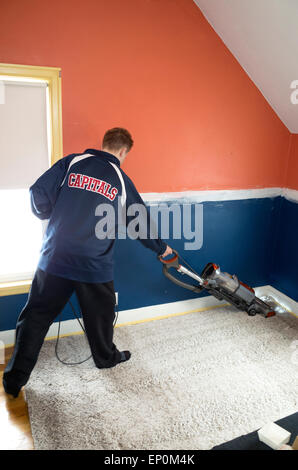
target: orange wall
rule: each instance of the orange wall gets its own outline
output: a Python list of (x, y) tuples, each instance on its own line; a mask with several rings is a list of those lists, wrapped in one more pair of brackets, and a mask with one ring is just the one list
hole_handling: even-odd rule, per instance
[(141, 192), (157, 192), (185, 190), (254, 188), (283, 186), (286, 179), (285, 164), (290, 134), (255, 86), (210, 26), (192, 0), (54, 0), (47, 2), (36, 0), (13, 0), (0, 3), (0, 62), (62, 67), (62, 73), (64, 154), (83, 151), (87, 147), (99, 147), (105, 129), (115, 126), (126, 126), (133, 134), (135, 145), (124, 167)]
[(286, 187), (293, 189), (298, 190), (298, 134), (293, 134), (291, 137), (291, 141), (290, 148), (288, 165), (287, 172), (287, 178)]

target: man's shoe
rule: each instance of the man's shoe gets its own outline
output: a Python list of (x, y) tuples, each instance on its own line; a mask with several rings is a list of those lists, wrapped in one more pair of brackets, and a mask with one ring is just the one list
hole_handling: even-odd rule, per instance
[(125, 350), (127, 351), (122, 351), (120, 352), (121, 358), (119, 362), (124, 362), (130, 359), (131, 355), (130, 351), (129, 351)]
[(21, 387), (11, 386), (9, 386), (4, 378), (3, 379), (3, 386), (5, 393), (12, 395), (15, 398), (17, 398), (21, 389)]

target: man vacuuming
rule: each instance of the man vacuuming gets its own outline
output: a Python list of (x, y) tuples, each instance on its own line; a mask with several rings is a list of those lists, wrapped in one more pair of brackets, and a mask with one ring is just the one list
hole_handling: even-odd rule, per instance
[[(39, 262), (32, 283), (27, 302), (17, 320), (15, 342), (13, 354), (3, 374), (3, 383), (5, 392), (17, 397), (22, 387), (26, 384), (37, 361), (42, 344), (50, 326), (63, 309), (73, 293), (76, 293), (82, 313), (86, 333), (95, 365), (99, 368), (109, 368), (128, 360), (131, 355), (129, 351), (119, 351), (113, 342), (113, 324), (115, 316), (115, 294), (113, 280), (113, 263), (114, 237), (99, 237), (96, 228), (101, 205), (105, 204), (117, 214), (119, 207), (127, 213), (127, 209), (133, 204), (145, 205), (133, 183), (120, 167), (134, 143), (129, 132), (122, 128), (112, 128), (105, 133), (102, 144), (102, 150), (88, 149), (83, 154), (72, 154), (59, 160), (30, 187), (32, 212), (41, 220), (49, 220), (43, 240)], [(146, 227), (147, 236), (139, 238), (143, 245), (162, 257), (172, 254), (172, 249), (158, 237), (152, 238), (149, 223)], [(146, 222), (152, 222), (146, 209)]]

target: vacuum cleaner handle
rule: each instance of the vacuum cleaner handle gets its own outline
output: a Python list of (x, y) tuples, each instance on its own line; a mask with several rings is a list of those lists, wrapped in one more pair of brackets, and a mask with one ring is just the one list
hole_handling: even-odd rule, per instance
[(164, 264), (164, 268), (165, 266), (167, 270), (168, 269), (172, 267), (178, 269), (179, 267), (179, 255), (177, 251), (173, 249), (172, 248), (172, 252), (174, 253), (174, 256), (171, 258), (167, 260), (163, 259), (161, 255), (159, 256), (158, 257), (159, 261)]
[(202, 287), (193, 285), (186, 283), (183, 282), (178, 279), (169, 272), (169, 268), (165, 265), (163, 267), (163, 274), (170, 280), (177, 285), (181, 287), (185, 288), (194, 292), (200, 292), (204, 289)]
[(177, 285), (181, 287), (185, 288), (194, 292), (200, 292), (204, 289), (200, 286), (192, 285), (179, 280), (174, 276), (170, 273), (170, 269), (174, 268), (174, 269), (178, 270), (180, 266), (179, 261), (179, 255), (177, 251), (173, 249), (174, 256), (168, 260), (164, 260), (160, 255), (158, 258), (163, 264), (163, 274), (170, 280)]

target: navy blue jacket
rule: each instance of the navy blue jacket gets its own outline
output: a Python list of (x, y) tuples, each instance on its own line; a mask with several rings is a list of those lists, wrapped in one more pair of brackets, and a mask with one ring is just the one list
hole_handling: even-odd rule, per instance
[[(115, 210), (115, 232), (117, 237), (117, 218), (120, 197), (121, 207), (128, 208), (131, 204), (138, 203), (146, 207), (133, 183), (120, 167), (120, 162), (115, 156), (109, 153), (93, 149), (88, 149), (82, 154), (72, 154), (61, 159), (48, 170), (30, 187), (31, 205), (33, 213), (40, 219), (49, 219), (48, 225), (43, 240), (38, 267), (43, 270), (55, 275), (78, 281), (99, 283), (113, 280), (113, 252), (115, 239), (108, 238), (100, 239), (96, 236), (95, 227), (100, 218), (96, 214), (96, 208), (102, 203), (112, 205)], [(153, 239), (149, 237), (150, 217), (146, 208), (146, 216), (148, 224), (146, 239), (138, 237), (145, 247), (149, 248), (159, 255), (165, 251), (167, 244), (158, 238)]]

